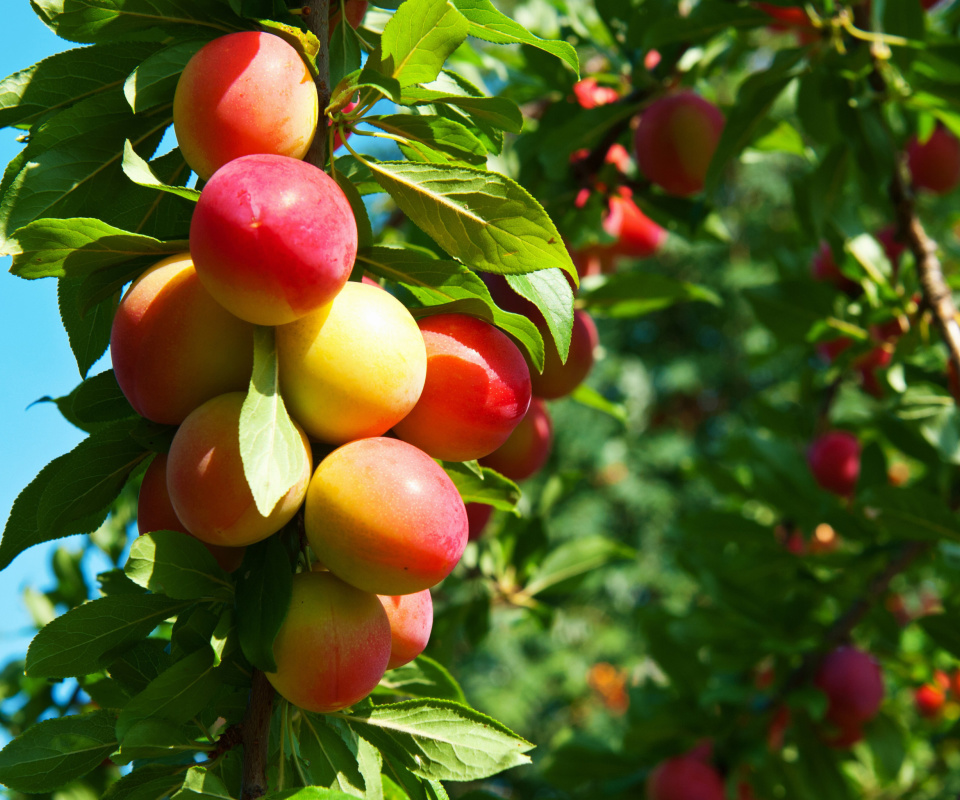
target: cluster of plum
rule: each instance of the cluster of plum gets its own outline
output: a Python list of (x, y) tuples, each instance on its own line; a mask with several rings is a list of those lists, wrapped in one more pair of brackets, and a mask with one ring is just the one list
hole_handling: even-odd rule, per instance
[[(724, 127), (725, 117), (715, 105), (691, 91), (685, 90), (659, 97), (644, 108), (637, 119), (634, 134), (634, 153), (639, 174), (671, 196), (688, 197), (703, 191), (706, 175)], [(573, 255), (581, 276), (615, 272), (619, 258), (643, 258), (656, 255), (667, 238), (667, 232), (642, 212), (634, 200), (631, 188), (621, 183), (610, 191), (601, 183), (580, 190), (575, 201), (576, 207), (584, 207), (594, 189), (606, 195), (606, 208), (602, 219), (603, 231), (615, 240), (609, 244), (600, 244), (577, 251)], [(587, 78), (574, 85), (576, 101), (584, 108), (591, 108), (617, 101), (620, 94), (612, 87), (599, 85), (595, 78)], [(605, 155), (605, 163), (613, 165), (621, 177), (629, 169), (630, 155), (621, 144), (613, 144)], [(590, 155), (588, 150), (577, 150), (571, 157), (575, 169)]]
[[(372, 280), (349, 281), (358, 246), (356, 220), (342, 189), (324, 171), (304, 161), (318, 124), (317, 88), (299, 54), (279, 37), (255, 31), (227, 35), (204, 46), (186, 66), (175, 93), (174, 118), (179, 145), (192, 169), (205, 181), (191, 221), (189, 250), (154, 265), (129, 287), (117, 310), (110, 337), (116, 381), (136, 411), (150, 420), (178, 426), (168, 453), (153, 459), (142, 482), (138, 513), (139, 531), (176, 530), (192, 535), (207, 546), (226, 570), (239, 567), (245, 547), (275, 534), (303, 508), (303, 532), (310, 549), (312, 569), (295, 574), (291, 607), (273, 646), (277, 670), (266, 675), (281, 695), (303, 709), (325, 713), (354, 704), (374, 688), (386, 670), (414, 659), (425, 648), (433, 622), (430, 589), (447, 576), (460, 559), (468, 539), (467, 512), (456, 486), (435, 459), (458, 461), (493, 458), (530, 415), (532, 374), (514, 341), (485, 321), (461, 314), (440, 314), (417, 321), (400, 301)], [(260, 513), (246, 478), (240, 450), (240, 418), (251, 376), (256, 326), (274, 328), (280, 392), (300, 437), (302, 475), (268, 514)]]
[[(832, 747), (842, 748), (851, 746), (863, 737), (862, 727), (878, 714), (884, 695), (884, 685), (880, 667), (871, 655), (851, 646), (841, 646), (824, 655), (814, 679), (814, 685), (825, 694), (827, 702), (823, 723), (823, 740)], [(689, 751), (661, 762), (651, 772), (647, 780), (646, 793), (647, 800), (723, 800), (727, 797), (723, 773), (713, 765), (713, 744), (706, 739)], [(779, 750), (783, 745), (783, 733), (790, 721), (790, 711), (785, 705), (779, 707), (773, 718), (768, 743), (771, 750)], [(737, 800), (754, 800), (755, 796), (748, 780), (737, 781)]]

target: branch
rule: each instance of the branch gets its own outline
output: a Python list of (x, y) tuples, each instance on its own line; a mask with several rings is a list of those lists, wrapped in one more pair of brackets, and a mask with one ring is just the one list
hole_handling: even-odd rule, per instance
[(243, 749), (242, 783), (241, 800), (255, 800), (265, 795), (267, 791), (267, 763), (270, 725), (274, 695), (274, 689), (260, 669), (254, 669), (250, 694), (241, 729)]
[(310, 31), (314, 33), (321, 44), (316, 59), (318, 74), (315, 80), (319, 97), (319, 112), (318, 128), (305, 160), (322, 169), (326, 167), (328, 141), (326, 109), (329, 104), (331, 96), (329, 58), (329, 20), (330, 0), (312, 0), (304, 17), (304, 21)]
[(896, 167), (890, 191), (896, 214), (899, 233), (906, 242), (915, 259), (925, 304), (932, 310), (948, 348), (950, 357), (956, 371), (960, 376), (960, 325), (957, 320), (957, 309), (950, 290), (946, 283), (938, 256), (936, 243), (928, 237), (917, 215), (913, 195), (905, 175), (907, 168), (902, 153)]
[[(892, 580), (907, 568), (931, 546), (928, 542), (910, 542), (905, 544), (898, 555), (889, 562), (885, 568), (874, 577), (865, 590), (834, 623), (824, 637), (821, 648), (806, 655), (799, 667), (789, 675), (779, 693), (780, 700), (792, 690), (809, 682), (819, 667), (826, 655), (847, 640), (858, 624), (863, 620), (870, 610), (886, 593)], [(780, 703), (774, 703), (775, 708)]]

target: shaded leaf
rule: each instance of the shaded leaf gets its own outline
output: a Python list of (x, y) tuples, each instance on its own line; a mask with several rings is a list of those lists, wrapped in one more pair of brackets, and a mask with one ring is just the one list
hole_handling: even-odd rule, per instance
[(248, 546), (241, 566), (237, 572), (236, 598), (237, 629), (242, 653), (252, 665), (266, 672), (272, 672), (277, 669), (273, 654), (273, 642), (287, 613), (292, 596), (293, 575), (290, 562), (279, 536), (272, 536), (262, 542)]
[(171, 531), (158, 531), (141, 535), (133, 542), (124, 571), (129, 578), (139, 585), (154, 592), (178, 599), (199, 599), (204, 598), (225, 601), (233, 600), (233, 587), (230, 579), (207, 548), (198, 540), (183, 533)]

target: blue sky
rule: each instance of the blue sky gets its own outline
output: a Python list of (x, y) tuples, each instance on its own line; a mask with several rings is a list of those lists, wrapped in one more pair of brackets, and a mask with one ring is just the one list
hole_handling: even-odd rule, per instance
[[(84, 434), (65, 421), (52, 404), (30, 405), (40, 397), (67, 394), (81, 379), (59, 319), (56, 300), (56, 284), (54, 280), (24, 281), (9, 274), (10, 258), (0, 258), (0, 336), (5, 384), (0, 396), (0, 516), (5, 520), (18, 493), (44, 465), (79, 442)], [(52, 581), (49, 562), (52, 545), (35, 547), (20, 556), (0, 576), (0, 665), (25, 650), (31, 636), (30, 619), (21, 601), (22, 588), (29, 585), (42, 589), (49, 588)], [(17, 71), (71, 45), (58, 39), (34, 15), (27, 0), (13, 0), (4, 4), (4, 30), (0, 52), (0, 78)], [(4, 167), (20, 149), (16, 131), (4, 129), (0, 131), (0, 158)], [(105, 367), (99, 363), (92, 372), (100, 371)]]

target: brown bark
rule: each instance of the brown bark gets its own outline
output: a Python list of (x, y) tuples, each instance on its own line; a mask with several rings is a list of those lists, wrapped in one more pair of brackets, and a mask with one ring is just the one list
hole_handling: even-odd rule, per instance
[(267, 765), (270, 725), (274, 695), (274, 689), (262, 671), (254, 669), (252, 677), (252, 684), (247, 707), (242, 724), (243, 759), (241, 800), (255, 800), (265, 795), (267, 791)]
[(310, 149), (305, 160), (323, 170), (326, 165), (328, 138), (325, 111), (330, 102), (331, 94), (329, 62), (329, 22), (330, 0), (312, 0), (306, 10), (304, 21), (320, 42), (320, 46), (316, 61), (318, 73), (315, 81), (318, 91), (320, 112), (317, 131)]

